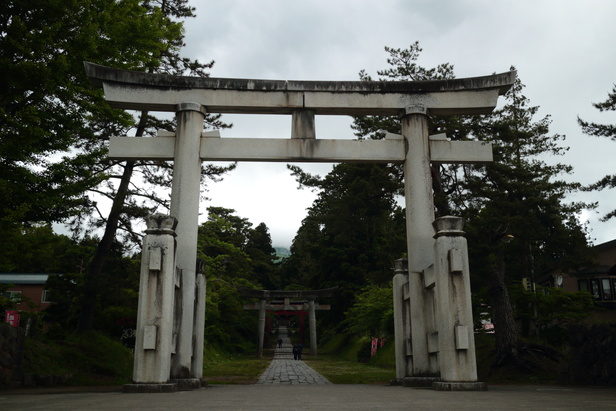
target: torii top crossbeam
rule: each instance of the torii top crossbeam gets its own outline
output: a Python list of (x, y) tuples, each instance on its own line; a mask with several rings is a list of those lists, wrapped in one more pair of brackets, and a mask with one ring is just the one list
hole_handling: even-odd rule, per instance
[(298, 298), (313, 299), (321, 297), (333, 297), (338, 288), (338, 287), (314, 290), (261, 290), (251, 289), (244, 287), (237, 287), (238, 292), (243, 296), (264, 299)]
[(289, 114), (299, 109), (308, 109), (319, 115), (399, 115), (408, 107), (417, 105), (425, 107), (431, 115), (457, 115), (490, 113), (495, 106), (498, 96), (504, 94), (515, 80), (515, 71), (479, 77), (442, 80), (391, 82), (371, 81), (296, 81), (187, 77), (145, 73), (111, 68), (85, 62), (85, 71), (92, 81), (103, 87), (107, 101), (114, 107), (128, 109), (176, 112), (178, 104), (188, 101), (200, 103), (211, 113)]

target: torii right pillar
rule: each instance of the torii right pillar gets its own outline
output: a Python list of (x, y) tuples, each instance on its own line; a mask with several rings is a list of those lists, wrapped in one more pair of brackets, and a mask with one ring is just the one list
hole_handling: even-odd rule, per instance
[[(439, 367), (437, 355), (429, 344), (430, 335), (436, 332), (433, 309), (434, 289), (425, 286), (424, 273), (434, 262), (434, 244), (432, 223), (434, 219), (434, 203), (433, 199), (427, 110), (422, 106), (411, 106), (406, 109), (406, 113), (401, 120), (402, 137), (408, 142), (404, 170), (408, 267), (408, 302), (410, 306), (410, 324), (404, 324), (407, 328), (405, 339), (405, 357), (396, 360), (404, 363), (405, 385), (426, 386), (439, 379)], [(397, 363), (397, 374), (401, 367)]]
[[(401, 120), (402, 134), (407, 144), (404, 169), (407, 233), (408, 273), (398, 266), (394, 280), (394, 307), (396, 328), (396, 375), (406, 386), (430, 386), (439, 390), (486, 390), (486, 384), (477, 381), (467, 249), (459, 219), (451, 216), (432, 225), (435, 219), (431, 170), (431, 147), (428, 132), (428, 114), (425, 106), (408, 106)], [(458, 228), (448, 230), (449, 225)]]

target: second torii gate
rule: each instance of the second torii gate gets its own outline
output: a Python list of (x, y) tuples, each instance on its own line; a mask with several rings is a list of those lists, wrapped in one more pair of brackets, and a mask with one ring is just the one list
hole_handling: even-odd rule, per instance
[[(253, 304), (245, 304), (243, 309), (250, 310), (259, 310), (258, 339), (258, 357), (262, 357), (265, 338), (266, 313), (269, 311), (275, 314), (288, 315), (300, 315), (300, 332), (303, 338), (303, 316), (304, 312), (308, 311), (311, 355), (316, 358), (317, 351), (316, 310), (329, 310), (330, 306), (317, 303), (318, 298), (329, 297), (333, 296), (337, 288), (314, 290), (256, 290), (245, 288), (237, 288), (242, 296), (260, 299), (259, 303)], [(299, 300), (306, 300), (309, 302), (292, 302), (291, 299)], [(282, 300), (282, 304), (278, 303), (272, 300)]]
[[(398, 378), (440, 377), (440, 368), (458, 366), (438, 363), (438, 352), (428, 347), (429, 340), (433, 342), (439, 337), (429, 326), (440, 321), (434, 310), (434, 293), (426, 291), (424, 278), (435, 263), (434, 209), (430, 163), (478, 163), (492, 161), (491, 144), (475, 141), (451, 141), (428, 134), (428, 115), (441, 116), (491, 113), (497, 101), (514, 83), (516, 71), (482, 77), (412, 82), (289, 81), (182, 77), (121, 70), (85, 63), (86, 72), (94, 83), (103, 87), (107, 101), (116, 108), (176, 113), (177, 127), (175, 134), (156, 138), (111, 138), (109, 157), (119, 159), (174, 161), (171, 214), (178, 219), (176, 265), (180, 274), (175, 285), (180, 287), (174, 311), (177, 326), (173, 346), (168, 354), (173, 357), (169, 380), (189, 380), (188, 387), (202, 376), (204, 284), (196, 288), (196, 256), (201, 161), (339, 162), (380, 162), (404, 164), (408, 261), (407, 286), (410, 315), (404, 317), (403, 332), (396, 332), (396, 345), (408, 344), (403, 358), (395, 358)], [(205, 112), (212, 113), (266, 114), (292, 114), (291, 139), (217, 138), (202, 134)], [(391, 115), (401, 117), (401, 136), (391, 135), (383, 140), (332, 140), (316, 139), (314, 115)], [(456, 337), (469, 342), (458, 346), (458, 351), (474, 352), (473, 324), (457, 325)], [(471, 382), (477, 379), (473, 353), (473, 365), (455, 378)], [(148, 342), (157, 338), (150, 326)]]

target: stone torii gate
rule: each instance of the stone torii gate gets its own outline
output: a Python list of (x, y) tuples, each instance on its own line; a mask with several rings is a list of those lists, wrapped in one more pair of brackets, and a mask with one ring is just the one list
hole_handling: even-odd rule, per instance
[[(265, 336), (266, 312), (283, 313), (286, 315), (300, 315), (300, 331), (303, 337), (303, 316), (304, 312), (308, 311), (311, 355), (316, 358), (317, 351), (316, 310), (330, 310), (330, 305), (317, 304), (318, 298), (327, 297), (332, 297), (338, 287), (334, 288), (315, 290), (257, 290), (245, 288), (237, 288), (242, 296), (260, 299), (259, 303), (243, 305), (245, 310), (259, 310), (258, 341), (258, 357), (261, 358), (263, 354), (263, 348), (265, 341)], [(291, 299), (301, 299), (309, 301), (292, 302)], [(271, 300), (282, 300), (282, 303), (273, 301)]]
[[(127, 71), (85, 63), (86, 72), (92, 81), (102, 87), (110, 106), (125, 109), (170, 112), (176, 113), (177, 127), (175, 134), (149, 138), (112, 137), (109, 150), (109, 158), (174, 161), (171, 206), (171, 215), (177, 219), (175, 265), (179, 274), (175, 282), (180, 291), (175, 298), (173, 312), (160, 313), (164, 317), (175, 316), (173, 344), (162, 345), (166, 351), (159, 356), (172, 358), (170, 369), (157, 370), (154, 374), (134, 372), (134, 383), (165, 384), (174, 381), (185, 387), (198, 386), (202, 374), (205, 284), (196, 271), (196, 255), (201, 161), (339, 162), (375, 162), (402, 163), (404, 170), (407, 228), (408, 270), (397, 283), (407, 308), (397, 313), (396, 347), (406, 347), (397, 351), (396, 367), (398, 378), (407, 380), (420, 379), (427, 376), (451, 382), (453, 389), (475, 389), (472, 383), (477, 380), (474, 352), (468, 366), (438, 362), (439, 350), (446, 337), (459, 339), (446, 342), (459, 354), (474, 351), (473, 324), (455, 324), (455, 334), (438, 332), (442, 324), (451, 324), (445, 317), (450, 314), (436, 309), (432, 266), (442, 257), (435, 255), (434, 211), (430, 163), (478, 163), (492, 161), (491, 145), (477, 141), (449, 141), (440, 136), (428, 136), (428, 116), (467, 115), (489, 113), (495, 108), (498, 98), (511, 87), (517, 74), (513, 71), (483, 77), (413, 82), (347, 82), (289, 81), (183, 77)], [(270, 114), (292, 115), (291, 139), (215, 138), (202, 132), (205, 112), (212, 113)], [(390, 135), (383, 140), (334, 140), (316, 139), (314, 115), (395, 115), (401, 118), (401, 135)], [(144, 317), (136, 333), (147, 333), (147, 343), (134, 350), (157, 351), (161, 348), (154, 343), (162, 338), (160, 329), (148, 326), (148, 317)], [(457, 264), (465, 261), (457, 250), (452, 261)], [(136, 357), (135, 370), (145, 366)], [(464, 371), (442, 374), (444, 368)], [(458, 265), (450, 274), (460, 273)], [(464, 299), (463, 307), (470, 306)]]

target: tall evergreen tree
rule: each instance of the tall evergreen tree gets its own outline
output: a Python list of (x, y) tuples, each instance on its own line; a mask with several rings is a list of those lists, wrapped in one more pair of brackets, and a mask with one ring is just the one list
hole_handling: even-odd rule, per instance
[(268, 279), (273, 277), (273, 251), (267, 227), (262, 223), (254, 229), (248, 220), (236, 215), (234, 210), (218, 207), (208, 207), (208, 220), (200, 225), (198, 236), (198, 257), (204, 261), (208, 287), (206, 303), (206, 326), (205, 336), (208, 343), (221, 343), (234, 350), (243, 344), (252, 343), (256, 331), (253, 313), (245, 312), (242, 304), (247, 302), (238, 292), (237, 287), (264, 289), (262, 278)]
[(214, 276), (227, 279), (234, 278), (240, 278), (249, 279), (252, 274), (250, 258), (246, 251), (248, 235), (252, 225), (246, 218), (242, 218), (235, 215), (235, 210), (218, 207), (208, 207), (208, 220), (200, 225), (198, 235), (198, 256), (205, 262), (206, 276)]
[(264, 223), (260, 223), (256, 228), (252, 228), (252, 223), (247, 219), (235, 215), (235, 210), (219, 207), (208, 207), (208, 220), (200, 225), (198, 237), (199, 244), (198, 249), (199, 258), (205, 261), (206, 275), (225, 279), (242, 278), (260, 287), (273, 288), (271, 281), (275, 276), (275, 269), (274, 265), (275, 251), (271, 245), (271, 239), (268, 228)]
[[(442, 63), (432, 68), (426, 68), (418, 64), (422, 49), (416, 41), (405, 49), (385, 47), (385, 51), (389, 54), (387, 61), (390, 67), (386, 69), (377, 71), (378, 81), (412, 81), (443, 80), (455, 78), (454, 66), (448, 63)], [(438, 215), (451, 215), (450, 203), (448, 197), (455, 188), (455, 184), (457, 165), (431, 164), (435, 207)], [(397, 134), (401, 134), (401, 124), (398, 116), (363, 116), (354, 118), (352, 128), (358, 138), (383, 139), (386, 132)], [(462, 117), (429, 117), (429, 134), (435, 134), (446, 133), (451, 140), (462, 140), (467, 138), (469, 133), (469, 125), (468, 118)], [(394, 170), (396, 176), (400, 182), (400, 194), (403, 195), (402, 188), (402, 166), (397, 166)], [(363, 70), (359, 72), (361, 81), (370, 81), (375, 80)]]
[[(330, 316), (333, 321), (341, 321), (345, 311), (351, 307), (357, 294), (368, 284), (382, 285), (391, 280), (393, 260), (400, 258), (406, 251), (404, 211), (396, 204), (396, 194), (403, 194), (402, 166), (391, 164), (339, 164), (323, 179), (304, 173), (297, 167), (290, 167), (301, 185), (319, 189), (319, 196), (311, 208), (291, 247), (292, 256), (284, 263), (283, 271), (287, 281), (318, 287), (340, 286), (334, 312)], [(447, 63), (428, 69), (416, 64), (422, 49), (416, 41), (406, 49), (384, 48), (389, 55), (387, 61), (390, 67), (377, 72), (379, 81), (416, 81), (454, 78), (453, 67)], [(386, 132), (401, 134), (400, 118), (392, 116), (363, 116), (354, 118), (352, 128), (359, 139), (383, 139)], [(434, 185), (437, 207), (442, 214), (449, 214), (449, 204), (446, 200), (450, 184), (449, 180), (455, 176), (448, 167), (433, 165)], [(432, 118), (430, 124), (431, 133), (440, 133), (446, 128), (454, 139), (461, 139), (466, 133), (465, 125), (457, 118), (442, 119)], [(360, 81), (374, 80), (364, 71), (360, 71)]]
[[(142, 218), (159, 208), (168, 208), (168, 198), (159, 196), (152, 187), (170, 187), (172, 164), (161, 162), (147, 162), (130, 160), (125, 162), (111, 162), (115, 166), (108, 175), (109, 179), (96, 192), (112, 200), (111, 208), (106, 218), (102, 213), (92, 214), (92, 208), (85, 208), (75, 221), (74, 227), (84, 227), (83, 217), (92, 222), (91, 226), (104, 228), (104, 233), (97, 247), (86, 278), (82, 312), (78, 329), (81, 333), (92, 327), (99, 287), (97, 280), (103, 271), (108, 254), (119, 230), (125, 233), (125, 242), (139, 243), (140, 235), (134, 231), (132, 221), (136, 218)], [(212, 67), (213, 62), (204, 63), (179, 56), (184, 37), (182, 23), (175, 20), (194, 16), (194, 8), (188, 5), (188, 0), (167, 0), (163, 1), (141, 0), (141, 6), (149, 13), (160, 14), (165, 25), (176, 28), (174, 36), (170, 37), (157, 55), (157, 64), (146, 68), (146, 71), (176, 75), (208, 76), (207, 70)], [(157, 129), (174, 130), (175, 120), (158, 120), (144, 110), (136, 123), (135, 137), (142, 137), (155, 134)], [(234, 165), (227, 167), (209, 165), (202, 168), (203, 181), (207, 178), (215, 180), (222, 174), (234, 168)], [(220, 115), (207, 115), (205, 122), (210, 127), (219, 128), (230, 127), (220, 120)], [(133, 175), (140, 171), (143, 183), (138, 185), (133, 182)], [(118, 180), (117, 189), (111, 180)]]
[[(613, 141), (616, 141), (616, 125), (603, 124), (585, 121), (579, 118), (578, 117), (578, 122), (584, 133), (592, 136), (609, 138)], [(608, 98), (603, 102), (593, 104), (593, 106), (602, 112), (607, 111), (616, 111), (616, 84), (608, 94)], [(602, 190), (608, 188), (616, 188), (616, 174), (608, 174), (600, 180), (586, 188), (586, 190)], [(616, 208), (607, 213), (603, 218), (603, 222), (615, 217), (616, 217)]]
[(276, 251), (272, 246), (272, 242), (268, 227), (263, 223), (261, 223), (249, 231), (246, 246), (246, 253), (250, 256), (252, 268), (254, 273), (254, 280), (260, 283), (266, 289), (278, 289), (279, 285), (279, 279), (277, 273), (277, 268), (274, 263), (276, 256)]
[(562, 180), (562, 175), (571, 173), (573, 167), (560, 163), (547, 164), (547, 156), (560, 156), (568, 149), (560, 145), (565, 136), (549, 134), (550, 116), (535, 121), (538, 106), (531, 106), (529, 101), (522, 93), (523, 85), (518, 78), (505, 97), (506, 105), (492, 114), (476, 118), (474, 122), (474, 134), (482, 141), (493, 142), (494, 162), (483, 165), (464, 166), (459, 195), (451, 198), (468, 221), (468, 230), (471, 270), (474, 278), (487, 278), (489, 299), (495, 328), (496, 346), (495, 364), (523, 364), (518, 349), (518, 333), (513, 309), (507, 288), (527, 276), (531, 282), (537, 280), (542, 274), (554, 269), (570, 269), (584, 262), (587, 254), (586, 236), (576, 217), (577, 213), (587, 205), (579, 203), (566, 203), (565, 196), (581, 186)]
[(403, 212), (400, 207), (396, 206), (394, 196), (398, 183), (392, 176), (392, 166), (384, 164), (339, 164), (323, 179), (308, 175), (295, 168), (295, 174), (301, 184), (320, 190), (318, 195), (292, 244), (291, 255), (285, 262), (288, 274), (290, 266), (294, 270), (292, 279), (286, 280), (305, 288), (323, 288), (338, 287), (335, 305), (327, 316), (328, 320), (337, 324), (343, 319), (344, 312), (351, 307), (358, 292), (367, 284), (386, 284), (390, 281), (393, 261), (405, 252)]

